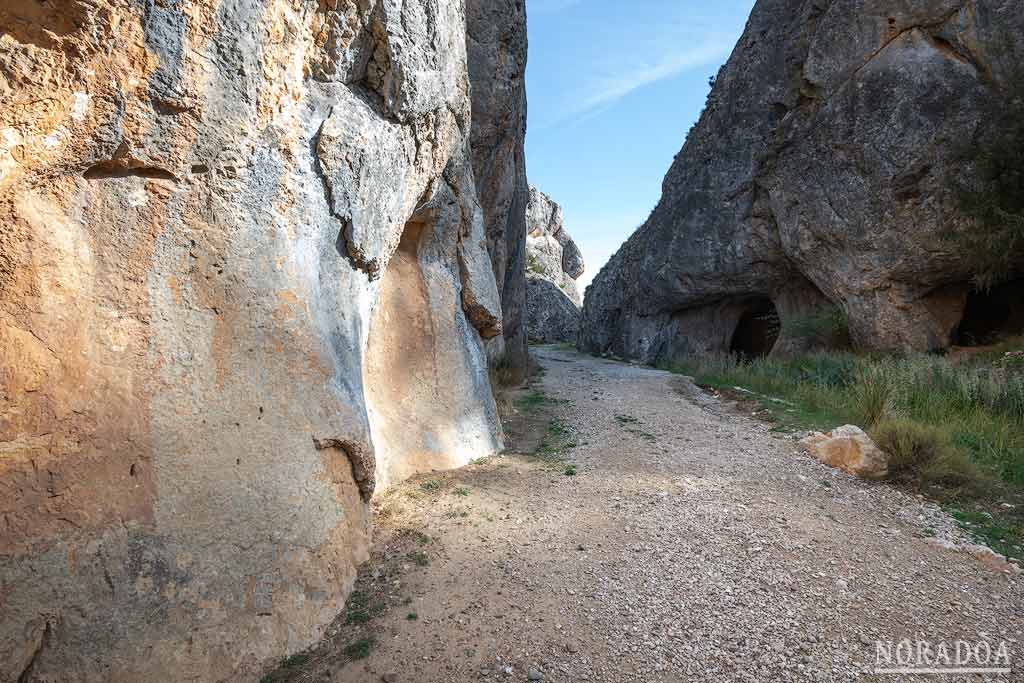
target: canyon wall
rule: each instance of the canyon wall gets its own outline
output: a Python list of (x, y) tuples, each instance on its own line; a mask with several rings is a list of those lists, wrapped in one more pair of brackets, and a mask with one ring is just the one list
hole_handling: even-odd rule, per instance
[(471, 134), (472, 164), (483, 212), (488, 248), (502, 303), (504, 334), (487, 343), (488, 356), (524, 370), (527, 364), (525, 254), (528, 189), (524, 148), (527, 114), (525, 79), (527, 49), (526, 0), (466, 0), (469, 73), (472, 86), (472, 121)]
[[(976, 182), (976, 163), (962, 155), (966, 143), (985, 132), (991, 105), (1018, 97), (1022, 85), (1019, 64), (1024, 51), (1024, 17), (1016, 0), (959, 0), (888, 2), (873, 0), (759, 0), (733, 53), (717, 77), (706, 107), (664, 180), (662, 198), (647, 222), (619, 249), (588, 290), (580, 342), (583, 349), (657, 361), (688, 353), (717, 353), (732, 350), (790, 352), (806, 347), (806, 340), (790, 335), (791, 323), (833, 304), (847, 320), (853, 343), (867, 349), (926, 350), (947, 348), (955, 339), (973, 286), (970, 259), (942, 235), (983, 229), (962, 211), (955, 188)], [(780, 339), (767, 338), (770, 317), (781, 330)]]
[[(461, 0), (67, 0), (13, 0), (0, 7), (0, 586), (0, 681), (232, 680), (252, 677), (263, 665), (315, 641), (340, 609), (369, 543), (369, 500), (374, 490), (418, 471), (455, 466), (501, 449), (501, 432), (488, 382), (484, 341), (501, 337), (503, 316), (470, 152), (471, 108), (465, 13)], [(503, 288), (524, 287), (506, 267)]]
[(579, 332), (582, 300), (575, 280), (584, 273), (584, 262), (580, 250), (564, 227), (564, 219), (561, 207), (548, 196), (531, 186), (527, 211), (527, 225), (528, 233), (526, 241), (527, 265), (527, 335), (531, 341), (546, 343), (560, 342), (575, 343)]

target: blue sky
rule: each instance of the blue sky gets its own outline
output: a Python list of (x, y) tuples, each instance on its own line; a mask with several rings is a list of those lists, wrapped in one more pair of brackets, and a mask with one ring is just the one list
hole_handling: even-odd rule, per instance
[(662, 179), (703, 107), (708, 91), (708, 80), (727, 59), (743, 28), (755, 0), (527, 0), (529, 29), (527, 167), (531, 182), (563, 206), (567, 229), (583, 251), (588, 270), (579, 281), (585, 286), (626, 238), (644, 221), (659, 199)]

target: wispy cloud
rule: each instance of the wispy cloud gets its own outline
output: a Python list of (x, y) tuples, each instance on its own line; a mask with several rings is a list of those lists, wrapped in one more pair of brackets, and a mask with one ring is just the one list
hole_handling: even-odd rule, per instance
[(531, 61), (544, 65), (542, 70), (535, 66), (527, 77), (534, 81), (533, 92), (547, 94), (531, 121), (541, 129), (596, 116), (641, 88), (675, 77), (689, 70), (711, 67), (713, 71), (728, 57), (739, 36), (734, 15), (747, 11), (746, 0), (717, 0), (713, 3), (694, 0), (528, 0), (528, 10), (531, 14)]
[(619, 71), (594, 77), (584, 84), (574, 102), (565, 109), (558, 118), (559, 122), (583, 116), (606, 107), (625, 97), (636, 90), (653, 83), (674, 77), (689, 69), (710, 64), (718, 64), (728, 57), (736, 37), (717, 37), (698, 45), (678, 48), (655, 56), (654, 61), (623, 66)]

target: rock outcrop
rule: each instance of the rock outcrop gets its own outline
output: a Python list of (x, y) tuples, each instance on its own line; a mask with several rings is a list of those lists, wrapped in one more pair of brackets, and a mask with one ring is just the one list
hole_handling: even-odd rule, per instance
[(584, 262), (580, 250), (565, 229), (562, 208), (548, 196), (531, 186), (527, 215), (527, 275), (544, 278), (554, 283), (578, 306), (582, 306), (582, 299), (575, 281), (584, 273)]
[(556, 284), (544, 278), (532, 276), (527, 276), (527, 304), (528, 310), (527, 331), (530, 341), (534, 343), (575, 343), (578, 335), (581, 316), (581, 310)]
[(527, 307), (527, 334), (531, 341), (546, 343), (557, 342), (575, 342), (579, 331), (582, 300), (575, 280), (584, 273), (584, 262), (580, 250), (564, 228), (564, 219), (561, 207), (545, 194), (531, 186), (527, 215), (528, 236), (526, 241)]
[(662, 199), (646, 223), (627, 241), (593, 282), (584, 309), (581, 347), (653, 361), (688, 353), (795, 351), (806, 342), (790, 333), (792, 322), (832, 304), (842, 309), (854, 344), (869, 349), (935, 349), (950, 346), (967, 309), (972, 274), (969, 259), (941, 235), (980, 229), (961, 212), (954, 187), (972, 182), (972, 163), (964, 163), (957, 150), (986, 127), (985, 111), (1019, 87), (1017, 62), (1024, 47), (1024, 15), (1014, 0), (882, 3), (869, 0), (758, 0), (739, 44), (718, 76), (706, 108), (665, 178)]
[(313, 642), (340, 609), (368, 543), (368, 501), (374, 490), (417, 471), (454, 466), (500, 449), (500, 427), (488, 384), (484, 340), (501, 336), (503, 318), (471, 163), (466, 18), (458, 0), (333, 0), (329, 2), (214, 0), (152, 2), (11, 0), (0, 7), (0, 503), (0, 680), (222, 680), (249, 677), (265, 663)]
[(525, 369), (527, 360), (525, 253), (528, 192), (524, 147), (527, 110), (525, 84), (527, 56), (526, 0), (466, 0), (469, 73), (472, 86), (472, 164), (482, 207), (489, 251), (502, 302), (504, 335), (487, 343), (488, 356)]

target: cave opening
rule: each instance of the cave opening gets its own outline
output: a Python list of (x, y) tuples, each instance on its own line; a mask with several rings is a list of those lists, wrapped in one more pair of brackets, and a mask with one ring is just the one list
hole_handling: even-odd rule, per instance
[(758, 298), (745, 303), (744, 308), (732, 337), (730, 345), (730, 352), (745, 360), (751, 360), (765, 357), (771, 352), (779, 337), (780, 325), (778, 312), (773, 302), (767, 298)]
[(972, 290), (968, 295), (963, 315), (953, 339), (954, 345), (970, 347), (991, 345), (1009, 337), (1024, 334), (1024, 279), (1009, 282), (984, 290)]

